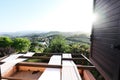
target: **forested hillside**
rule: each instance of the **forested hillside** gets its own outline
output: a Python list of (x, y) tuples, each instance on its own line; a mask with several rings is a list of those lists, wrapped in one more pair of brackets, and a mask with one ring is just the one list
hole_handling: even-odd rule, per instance
[[(55, 52), (59, 53), (63, 52), (62, 53), (66, 52), (69, 53), (88, 53), (89, 48), (90, 44), (89, 36), (90, 35), (81, 33), (75, 32), (77, 33), (67, 32), (59, 32), (55, 31), (55, 32), (33, 33), (26, 34), (22, 33), (21, 34), (17, 36), (18, 35), (13, 35), (13, 33), (11, 34), (7, 34), (1, 35), (0, 40), (1, 43), (4, 43), (2, 44), (0, 44), (0, 53), (2, 56), (5, 55), (9, 54), (13, 52), (20, 52), (33, 51), (39, 53), (55, 53)], [(6, 46), (2, 45), (5, 44), (7, 43), (9, 44)], [(10, 53), (5, 53), (8, 51)], [(8, 43), (9, 42), (10, 42), (12, 43)]]

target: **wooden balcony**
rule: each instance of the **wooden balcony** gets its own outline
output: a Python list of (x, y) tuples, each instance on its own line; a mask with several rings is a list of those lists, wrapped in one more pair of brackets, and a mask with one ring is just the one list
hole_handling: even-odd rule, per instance
[[(88, 64), (92, 64), (91, 63), (84, 55), (79, 54), (69, 54), (65, 53), (65, 54), (54, 55), (56, 54), (49, 55), (46, 57), (42, 55), (40, 56), (36, 56), (30, 55), (32, 56), (28, 55), (30, 56), (24, 55), (20, 55), (19, 53), (19, 57), (17, 54), (17, 59), (14, 55), (15, 59), (12, 58), (11, 62), (10, 60), (10, 56), (1, 61), (1, 75), (1, 79), (16, 80), (95, 80), (95, 79), (92, 74), (91, 74), (89, 70), (95, 69), (95, 66), (91, 65), (83, 65), (85, 62), (86, 61), (90, 63)], [(32, 59), (49, 59), (49, 62), (47, 63), (38, 62), (32, 63), (34, 62), (23, 62), (24, 60), (29, 59), (31, 58)], [(4, 64), (4, 66), (13, 63), (13, 61), (17, 61), (19, 62), (14, 62), (14, 64), (10, 66), (8, 66), (9, 68), (10, 69), (5, 71), (4, 67), (2, 67)], [(83, 63), (81, 64), (76, 64), (75, 61), (80, 62), (78, 61), (82, 61), (79, 63)], [(19, 59), (20, 61), (20, 62), (18, 61)], [(76, 55), (77, 55), (77, 59), (76, 56)], [(7, 61), (8, 59), (9, 61)], [(8, 69), (7, 67), (6, 69)]]

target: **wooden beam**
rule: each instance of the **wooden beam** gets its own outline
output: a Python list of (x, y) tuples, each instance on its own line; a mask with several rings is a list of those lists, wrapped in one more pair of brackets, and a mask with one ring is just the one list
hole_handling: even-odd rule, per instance
[(83, 73), (83, 79), (86, 80), (97, 80), (95, 78), (89, 70), (84, 70)]
[(4, 63), (6, 62), (0, 62), (0, 65)]
[[(23, 78), (17, 77), (2, 77), (2, 79), (15, 80), (23, 80)], [(24, 80), (35, 80), (37, 79), (32, 79), (24, 78)]]
[[(64, 53), (37, 53), (35, 54), (41, 56), (46, 55), (50, 56), (53, 55), (62, 55)], [(71, 55), (75, 56), (79, 55), (78, 56), (82, 55), (79, 53), (68, 53), (66, 54), (71, 54)]]
[(74, 59), (74, 57), (83, 58), (83, 56), (79, 53), (77, 54), (71, 54)]
[(46, 55), (50, 56), (55, 55), (62, 55), (62, 53), (34, 53), (37, 55), (41, 56)]
[(28, 62), (22, 62), (15, 64), (18, 66), (29, 66), (36, 67), (40, 67), (53, 68), (62, 68), (62, 65), (52, 65), (45, 63), (40, 63)]
[(0, 61), (8, 57), (9, 55), (3, 57), (2, 58), (1, 56)]
[(0, 67), (0, 80), (2, 80), (1, 77), (2, 79), (1, 74), (1, 64)]
[(96, 69), (95, 66), (90, 66), (80, 65), (76, 65), (78, 69), (91, 70)]
[(79, 53), (68, 53), (66, 54), (77, 55), (82, 55)]
[(62, 58), (62, 60), (87, 60), (84, 58)]
[(93, 64), (87, 57), (82, 54), (81, 54), (87, 61), (93, 65)]
[(48, 59), (49, 61), (50, 57), (42, 56), (31, 56), (33, 57), (29, 56), (21, 56), (17, 58), (23, 58), (36, 59)]

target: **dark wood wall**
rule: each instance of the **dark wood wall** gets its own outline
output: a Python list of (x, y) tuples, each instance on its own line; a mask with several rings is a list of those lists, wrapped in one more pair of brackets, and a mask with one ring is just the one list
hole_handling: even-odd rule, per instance
[(101, 74), (105, 77), (106, 80), (120, 80), (120, 49), (120, 0), (94, 0), (94, 10), (95, 14), (99, 15), (97, 20), (93, 25), (92, 33), (91, 38), (91, 54), (90, 59), (91, 59), (93, 63)]

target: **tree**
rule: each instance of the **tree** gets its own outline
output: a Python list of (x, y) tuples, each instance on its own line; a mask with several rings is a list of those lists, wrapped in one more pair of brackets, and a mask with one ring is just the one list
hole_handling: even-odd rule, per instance
[[(50, 44), (46, 50), (47, 52), (56, 53), (61, 53), (65, 52), (66, 46), (66, 42), (64, 38), (62, 36), (58, 35), (59, 36), (55, 36), (50, 42)], [(49, 50), (49, 51), (48, 52), (48, 50)]]
[(0, 57), (8, 55), (15, 52), (14, 48), (10, 47), (6, 47), (4, 48), (0, 47)]
[(0, 47), (6, 48), (4, 47), (10, 47), (12, 44), (12, 40), (8, 37), (0, 37)]
[(89, 57), (89, 53), (90, 45), (86, 44), (82, 44), (81, 46), (80, 44), (80, 49), (81, 53), (82, 53), (87, 57)]
[(34, 51), (35, 53), (36, 50), (36, 46), (38, 46), (38, 43), (34, 42), (32, 42), (30, 47), (29, 50), (30, 51)]
[(73, 43), (75, 44), (71, 44), (71, 50), (70, 48), (72, 54), (73, 53), (82, 53), (86, 55), (87, 53), (88, 55), (88, 51), (90, 46), (87, 44), (77, 43)]
[(28, 51), (29, 47), (30, 49), (30, 44), (31, 44), (30, 40), (26, 38), (15, 38), (13, 41), (13, 45), (12, 45), (16, 51), (23, 52)]
[(70, 48), (71, 52), (72, 53), (80, 53), (80, 44), (76, 43), (75, 43), (71, 45), (71, 50)]
[(41, 44), (37, 42), (32, 42), (30, 47), (29, 51), (35, 52), (39, 52), (42, 53), (46, 47), (46, 45)]
[(6, 37), (0, 37), (0, 56), (3, 56), (8, 55), (15, 52), (14, 48), (11, 47), (11, 46), (13, 42), (11, 39), (12, 38)]

